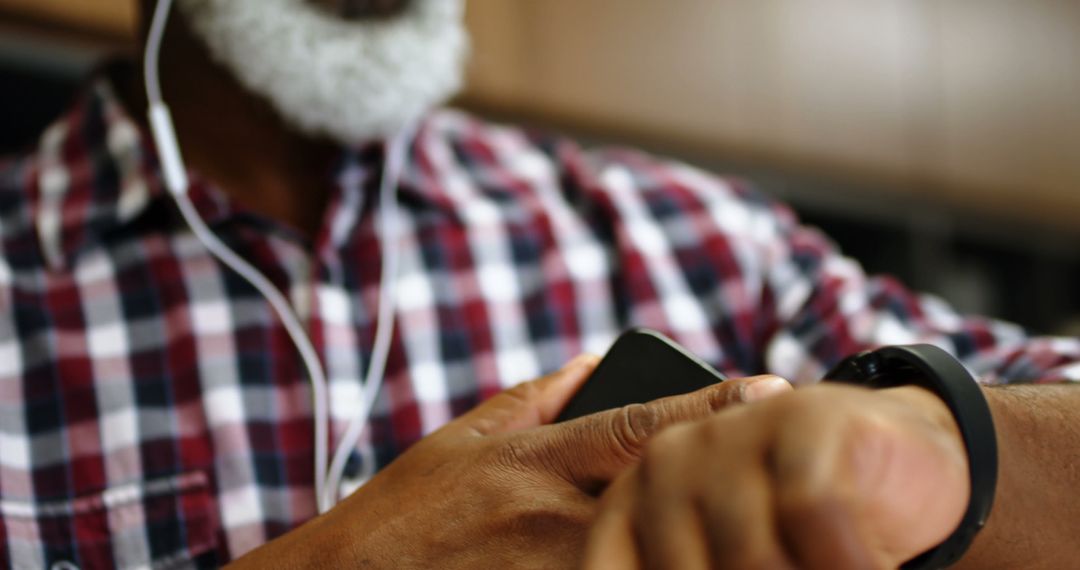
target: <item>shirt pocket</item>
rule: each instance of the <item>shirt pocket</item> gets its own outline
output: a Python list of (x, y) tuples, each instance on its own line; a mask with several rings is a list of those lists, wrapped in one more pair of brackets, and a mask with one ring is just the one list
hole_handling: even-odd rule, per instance
[(0, 514), (3, 518), (4, 549), (8, 550), (7, 561), (15, 568), (53, 568), (59, 570), (102, 568), (191, 568), (216, 566), (217, 515), (206, 474), (202, 472), (189, 472), (177, 475), (110, 487), (101, 492), (67, 500), (45, 501), (22, 501), (0, 500)]

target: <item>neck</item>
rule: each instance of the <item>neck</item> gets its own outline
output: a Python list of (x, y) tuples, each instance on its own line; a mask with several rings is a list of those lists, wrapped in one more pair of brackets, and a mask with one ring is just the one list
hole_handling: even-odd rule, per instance
[[(319, 230), (332, 186), (331, 167), (337, 152), (334, 143), (298, 133), (284, 122), (266, 101), (248, 92), (223, 68), (212, 60), (205, 47), (198, 41), (178, 13), (170, 20), (161, 54), (162, 91), (176, 125), (178, 138), (188, 166), (213, 183), (238, 203), (248, 209), (290, 226), (312, 239)], [(128, 81), (119, 89), (131, 109), (146, 109), (146, 100), (140, 81)]]

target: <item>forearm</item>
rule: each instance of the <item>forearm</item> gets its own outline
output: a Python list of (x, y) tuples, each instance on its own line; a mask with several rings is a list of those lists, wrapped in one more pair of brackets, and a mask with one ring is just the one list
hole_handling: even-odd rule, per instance
[(284, 569), (323, 568), (351, 566), (356, 562), (346, 556), (347, 549), (344, 545), (354, 546), (357, 537), (342, 536), (344, 527), (340, 522), (331, 520), (337, 513), (330, 513), (311, 520), (299, 527), (249, 552), (226, 567), (231, 570), (258, 569), (271, 568)]
[(1080, 509), (1080, 408), (1080, 385), (1018, 385), (983, 389), (994, 417), (999, 449), (999, 477), (993, 510), (987, 524), (957, 568), (1069, 568), (1080, 556), (1080, 543), (1076, 539)]

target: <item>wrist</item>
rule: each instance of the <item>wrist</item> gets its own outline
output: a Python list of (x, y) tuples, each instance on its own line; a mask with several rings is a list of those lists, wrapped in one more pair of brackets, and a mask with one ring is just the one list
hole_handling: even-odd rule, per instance
[(946, 437), (957, 446), (958, 450), (966, 455), (964, 448), (963, 438), (956, 420), (955, 416), (940, 396), (923, 387), (915, 385), (904, 385), (879, 391), (883, 395), (898, 403), (906, 406), (936, 432)]
[(955, 357), (932, 345), (921, 344), (902, 346), (888, 346), (854, 355), (843, 360), (827, 373), (827, 378), (882, 389), (912, 385), (924, 387), (939, 398), (955, 419), (955, 426), (961, 437), (950, 435), (949, 423), (943, 420), (930, 400), (913, 391), (902, 392), (896, 397), (914, 399), (918, 404), (908, 406), (908, 410), (924, 410), (939, 434), (956, 449), (957, 438), (961, 443), (962, 457), (966, 456), (969, 485), (969, 503), (955, 531), (940, 544), (904, 564), (902, 568), (915, 569), (945, 567), (962, 557), (976, 535), (984, 525), (992, 507), (997, 477), (997, 445), (991, 412), (981, 389), (969, 372)]
[(237, 570), (251, 568), (324, 568), (355, 567), (362, 558), (355, 556), (356, 552), (355, 537), (346, 537), (348, 522), (335, 520), (342, 514), (340, 509), (334, 509), (327, 513), (311, 519), (300, 526), (249, 552), (228, 564), (226, 568)]

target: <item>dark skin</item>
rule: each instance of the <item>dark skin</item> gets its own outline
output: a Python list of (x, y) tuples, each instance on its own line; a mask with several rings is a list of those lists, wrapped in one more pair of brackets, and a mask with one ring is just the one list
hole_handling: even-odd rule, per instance
[(582, 357), (556, 373), (501, 393), (419, 442), (329, 512), (238, 559), (231, 568), (571, 568), (579, 565), (589, 528), (597, 512), (599, 491), (637, 461), (649, 438), (667, 426), (708, 417), (720, 409), (756, 397), (748, 387), (774, 377), (732, 380), (692, 394), (600, 413), (561, 424), (550, 423), (596, 365), (596, 357)]
[[(894, 568), (937, 544), (952, 532), (966, 507), (969, 491), (964, 449), (951, 414), (937, 397), (923, 389), (906, 387), (875, 392), (838, 385), (820, 385), (721, 412), (703, 420), (674, 427), (658, 435), (646, 450), (642, 462), (624, 473), (606, 493), (604, 505), (591, 533), (586, 569), (609, 568), (809, 568), (832, 569)], [(1080, 405), (1080, 385), (1033, 386), (984, 388), (996, 426), (1001, 460), (993, 514), (957, 568), (1073, 568), (1080, 553), (1075, 516), (1080, 506), (1075, 490), (1080, 482), (1080, 427), (1075, 419)]]
[[(816, 386), (745, 404), (757, 379), (740, 379), (713, 390), (643, 408), (623, 409), (576, 424), (547, 425), (595, 362), (589, 361), (494, 399), (416, 445), (338, 507), (236, 561), (236, 567), (364, 567), (575, 566), (582, 558), (588, 533), (588, 567), (891, 568), (940, 542), (951, 532), (967, 504), (966, 458), (952, 417), (939, 399), (922, 389), (910, 387), (874, 392), (838, 386)], [(243, 205), (312, 237), (318, 233), (332, 182), (329, 177), (336, 144), (293, 131), (263, 99), (244, 90), (228, 72), (213, 62), (178, 13), (174, 13), (162, 54), (163, 86), (189, 166)], [(999, 433), (1000, 473), (993, 517), (958, 568), (1065, 568), (1080, 558), (1075, 514), (1080, 512), (1080, 386), (1019, 386), (984, 389)], [(389, 17), (406, 5), (404, 0), (311, 0), (353, 18)], [(130, 109), (145, 108), (140, 81), (119, 82)], [(614, 479), (600, 504), (594, 497)]]
[[(160, 57), (162, 91), (173, 117), (187, 166), (209, 180), (243, 207), (289, 226), (311, 240), (318, 234), (333, 184), (332, 168), (340, 147), (327, 139), (309, 136), (290, 127), (264, 99), (245, 90), (227, 70), (213, 61), (205, 46), (198, 41), (178, 10), (174, 10), (169, 21)], [(117, 79), (121, 96), (130, 109), (146, 109), (146, 98), (140, 76)], [(401, 7), (384, 2), (357, 2), (352, 9), (367, 17), (385, 17)], [(141, 14), (143, 36), (149, 27), (154, 2), (143, 1)]]

